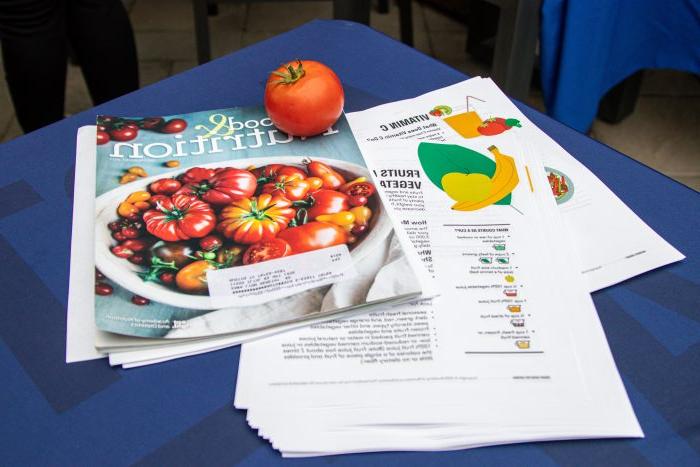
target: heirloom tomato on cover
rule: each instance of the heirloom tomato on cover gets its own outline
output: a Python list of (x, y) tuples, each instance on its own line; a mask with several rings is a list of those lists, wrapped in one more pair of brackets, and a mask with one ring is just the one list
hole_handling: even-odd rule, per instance
[(308, 217), (314, 220), (317, 216), (327, 214), (333, 214), (349, 210), (350, 207), (349, 198), (346, 194), (335, 190), (321, 189), (308, 197), (304, 202), (310, 204), (308, 211)]
[(195, 184), (204, 180), (206, 180), (214, 176), (215, 172), (215, 169), (211, 169), (198, 167), (194, 167), (189, 169), (184, 173), (179, 176), (179, 178), (183, 184)]
[(319, 177), (322, 181), (322, 187), (328, 189), (338, 189), (346, 183), (344, 177), (328, 165), (322, 162), (310, 160), (306, 161), (308, 172), (314, 177)]
[(309, 193), (313, 193), (319, 190), (323, 187), (323, 180), (317, 177), (313, 176), (311, 177), (307, 177), (306, 180), (308, 182), (309, 186)]
[(300, 60), (284, 64), (270, 74), (265, 89), (264, 104), (268, 115), (277, 128), (290, 135), (299, 136), (313, 136), (324, 132), (336, 122), (342, 113), (344, 102), (344, 92), (340, 81), (336, 74), (328, 67), (318, 62), (309, 60)]
[(158, 128), (160, 132), (169, 134), (178, 133), (182, 132), (187, 126), (187, 122), (182, 119), (177, 118), (168, 121), (164, 123)]
[(107, 143), (110, 141), (110, 137), (108, 133), (106, 131), (98, 129), (96, 133), (96, 141), (97, 145), (102, 145)]
[(152, 193), (157, 194), (171, 195), (178, 191), (182, 185), (177, 179), (171, 178), (167, 178), (163, 179), (160, 179), (153, 182), (149, 185), (149, 189)]
[(200, 200), (195, 199), (189, 196), (176, 194), (170, 198), (164, 198), (159, 201), (154, 209), (146, 211), (143, 215), (147, 231), (153, 235), (163, 240), (172, 242), (182, 240), (205, 237), (213, 230), (216, 224), (216, 216), (210, 205)]
[(291, 178), (305, 179), (307, 175), (302, 169), (292, 166), (280, 164), (271, 164), (252, 170), (252, 172), (257, 178), (259, 183), (267, 183), (281, 176), (285, 176)]
[(345, 230), (341, 227), (330, 223), (313, 221), (296, 227), (292, 227), (284, 230), (279, 233), (278, 238), (286, 241), (291, 247), (294, 254), (311, 251), (347, 243), (348, 236)]
[(292, 248), (286, 241), (279, 238), (273, 238), (271, 239), (263, 240), (250, 246), (245, 252), (243, 256), (243, 264), (245, 265), (257, 263), (283, 257), (290, 255), (292, 252)]
[(291, 201), (297, 201), (303, 199), (310, 190), (310, 184), (304, 179), (295, 178), (294, 176), (289, 176), (281, 175), (276, 178), (274, 182), (267, 183), (263, 186), (262, 191), (264, 193), (283, 196)]
[(375, 187), (372, 183), (367, 181), (365, 177), (361, 177), (346, 184), (340, 187), (340, 191), (348, 195), (350, 204), (354, 206), (361, 206), (367, 203), (368, 200), (376, 191)]
[(183, 291), (194, 294), (206, 294), (208, 291), (208, 286), (206, 276), (207, 271), (217, 269), (217, 266), (212, 262), (204, 260), (199, 260), (191, 263), (179, 270), (175, 277), (175, 282), (178, 288)]
[[(197, 196), (207, 202), (217, 206), (229, 204), (234, 201), (252, 196), (257, 188), (257, 179), (250, 171), (232, 168), (217, 169), (213, 170), (196, 168), (188, 170), (182, 180), (192, 180), (177, 193)], [(197, 172), (190, 173), (192, 170)]]
[(220, 221), (217, 228), (220, 233), (237, 243), (244, 244), (253, 244), (265, 239), (273, 238), (283, 229), (287, 226), (296, 213), (292, 206), (290, 201), (283, 197), (266, 194), (262, 194), (257, 197), (245, 198), (234, 202), (230, 205), (223, 208), (220, 214)]

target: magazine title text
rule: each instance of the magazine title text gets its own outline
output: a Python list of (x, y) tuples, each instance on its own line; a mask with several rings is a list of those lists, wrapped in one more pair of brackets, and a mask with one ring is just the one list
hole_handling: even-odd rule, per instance
[[(187, 140), (182, 134), (173, 135), (174, 141), (164, 142), (159, 141), (146, 143), (132, 142), (120, 142), (115, 144), (108, 157), (118, 159), (139, 159), (148, 158), (157, 159), (182, 157), (221, 153), (291, 143), (296, 137), (284, 133), (275, 128), (268, 116), (259, 120), (255, 119), (239, 121), (234, 117), (221, 114), (214, 114), (209, 117), (209, 122), (213, 124), (211, 127), (203, 124), (196, 125), (194, 129), (203, 133)], [(336, 135), (339, 131), (332, 127), (320, 136)]]

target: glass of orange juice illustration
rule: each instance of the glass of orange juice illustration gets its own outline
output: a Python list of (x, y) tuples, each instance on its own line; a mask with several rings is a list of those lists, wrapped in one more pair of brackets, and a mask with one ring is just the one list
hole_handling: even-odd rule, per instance
[(518, 349), (529, 349), (530, 347), (530, 341), (528, 340), (519, 340), (515, 342)]
[(480, 136), (480, 134), (477, 129), (483, 122), (479, 115), (474, 111), (469, 111), (445, 117), (444, 120), (447, 124), (461, 136), (465, 138), (472, 138)]
[(473, 138), (481, 135), (478, 131), (478, 127), (482, 125), (483, 121), (476, 111), (470, 109), (469, 100), (470, 98), (484, 102), (483, 101), (472, 96), (466, 96), (467, 104), (464, 112), (454, 114), (443, 119), (449, 126), (461, 136), (465, 138)]

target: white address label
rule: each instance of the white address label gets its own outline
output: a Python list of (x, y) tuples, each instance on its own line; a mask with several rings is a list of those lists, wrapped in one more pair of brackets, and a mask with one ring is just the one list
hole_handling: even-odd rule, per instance
[(207, 278), (212, 307), (219, 308), (234, 306), (251, 306), (294, 295), (303, 291), (338, 282), (352, 277), (357, 274), (346, 244), (331, 247), (250, 265), (217, 270), (207, 271)]

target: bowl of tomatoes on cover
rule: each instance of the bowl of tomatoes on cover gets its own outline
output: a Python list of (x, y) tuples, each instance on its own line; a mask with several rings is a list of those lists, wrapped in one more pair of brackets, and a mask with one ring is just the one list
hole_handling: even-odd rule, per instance
[(255, 264), (343, 244), (347, 245), (354, 261), (360, 260), (391, 233), (391, 225), (365, 167), (341, 160), (285, 156), (220, 162), (192, 167), (134, 181), (104, 194), (96, 199), (96, 267), (110, 279), (131, 292), (156, 302), (183, 308), (212, 310), (206, 279), (207, 271)]

